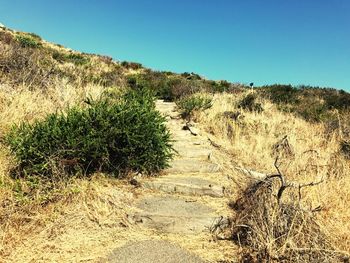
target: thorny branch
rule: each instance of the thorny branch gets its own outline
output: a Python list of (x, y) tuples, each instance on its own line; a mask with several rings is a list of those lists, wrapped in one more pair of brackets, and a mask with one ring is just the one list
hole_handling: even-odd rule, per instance
[(280, 203), (280, 200), (284, 191), (289, 187), (293, 188), (297, 188), (298, 190), (299, 202), (301, 199), (301, 189), (305, 187), (314, 186), (321, 184), (324, 180), (323, 177), (318, 181), (317, 182), (313, 182), (302, 184), (294, 182), (287, 182), (284, 177), (284, 176), (279, 167), (281, 166), (278, 163), (279, 157), (276, 157), (274, 165), (278, 173), (277, 174), (269, 175), (265, 178), (268, 179), (274, 178), (276, 177), (280, 179), (281, 183), (280, 190), (279, 188), (277, 196), (278, 200), (278, 203)]

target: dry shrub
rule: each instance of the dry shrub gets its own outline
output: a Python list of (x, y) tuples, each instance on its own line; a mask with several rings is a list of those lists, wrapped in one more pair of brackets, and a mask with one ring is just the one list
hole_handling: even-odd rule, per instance
[(340, 146), (342, 154), (348, 159), (350, 159), (350, 141), (343, 140), (342, 142), (341, 140)]
[(242, 262), (345, 262), (346, 258), (345, 254), (333, 250), (331, 242), (325, 234), (323, 234), (316, 220), (315, 211), (309, 211), (302, 208), (295, 192), (289, 189), (288, 195), (279, 201), (276, 195), (280, 187), (275, 178), (271, 178), (264, 181), (253, 183), (245, 190), (242, 192), (241, 197), (232, 205), (236, 212), (232, 234), (236, 243), (243, 247)]
[[(349, 207), (350, 197), (349, 189), (350, 185), (350, 162), (341, 154), (339, 144), (341, 140), (338, 132), (333, 132), (329, 135), (325, 134), (326, 126), (322, 123), (310, 123), (292, 114), (280, 111), (269, 102), (263, 101), (264, 112), (258, 114), (254, 112), (244, 112), (244, 118), (240, 117), (236, 121), (224, 112), (238, 112), (237, 104), (246, 94), (214, 94), (213, 106), (205, 112), (199, 112), (196, 116), (196, 121), (200, 124), (202, 129), (215, 136), (215, 142), (220, 145), (239, 166), (248, 168), (264, 173), (269, 173), (275, 169), (272, 165), (277, 154), (283, 158), (283, 169), (287, 180), (303, 183), (309, 182), (321, 178), (325, 178), (327, 182), (311, 188), (303, 192), (303, 201), (310, 209), (321, 205), (322, 209), (317, 215), (317, 222), (327, 236), (331, 238), (333, 247), (338, 250), (344, 250), (350, 252), (350, 211)], [(347, 138), (344, 127), (342, 130), (343, 138)], [(286, 134), (289, 142), (281, 140)], [(346, 124), (346, 119), (341, 120), (342, 127)]]
[(51, 80), (54, 73), (54, 67), (50, 64), (46, 55), (43, 51), (37, 49), (23, 48), (17, 43), (14, 43), (10, 45), (4, 45), (1, 51), (0, 62), (0, 79), (4, 80), (12, 85), (21, 85), (25, 84), (28, 89), (32, 87), (48, 87), (52, 84)]
[(15, 40), (12, 34), (8, 32), (4, 31), (0, 31), (0, 41), (6, 44), (10, 44), (15, 42)]

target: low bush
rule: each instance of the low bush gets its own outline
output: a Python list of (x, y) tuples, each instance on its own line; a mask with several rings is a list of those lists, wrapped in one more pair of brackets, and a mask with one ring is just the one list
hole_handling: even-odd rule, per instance
[(341, 140), (340, 149), (341, 151), (344, 156), (348, 159), (350, 159), (350, 141), (343, 140), (342, 142)]
[(124, 62), (121, 62), (121, 66), (122, 66), (128, 69), (132, 69), (135, 70), (140, 69), (142, 68), (142, 64), (133, 62), (122, 61)]
[(62, 113), (49, 114), (45, 119), (32, 124), (24, 123), (14, 127), (6, 137), (6, 141), (17, 158), (18, 164), (16, 171), (18, 175), (37, 175), (49, 177), (60, 176), (67, 174), (71, 175), (77, 173), (87, 175), (98, 171), (115, 173), (118, 177), (129, 171), (152, 173), (167, 167), (169, 161), (172, 157), (172, 149), (170, 135), (164, 123), (165, 119), (155, 109), (154, 100), (150, 93), (143, 90), (129, 92), (118, 100), (104, 99), (96, 101), (88, 100), (86, 109), (74, 108), (69, 109), (66, 114)]
[(86, 57), (80, 54), (76, 53), (71, 53), (67, 55), (67, 60), (70, 62), (74, 63), (76, 65), (83, 65), (88, 63), (89, 62), (89, 58)]
[(227, 92), (231, 90), (232, 88), (232, 87), (231, 83), (228, 82), (224, 80), (218, 82), (214, 82), (217, 84), (213, 86), (213, 90), (214, 92), (218, 92), (222, 93), (223, 92)]
[(257, 112), (259, 113), (263, 111), (263, 108), (261, 104), (256, 102), (257, 96), (254, 94), (249, 94), (246, 96), (239, 102), (238, 107), (239, 108), (250, 111), (251, 112)]
[(80, 65), (84, 65), (86, 64), (90, 61), (88, 57), (85, 56), (77, 53), (71, 53), (67, 54), (57, 51), (56, 51), (52, 54), (52, 58), (61, 63), (66, 62), (72, 63), (78, 66)]
[(18, 35), (17, 34), (16, 39), (22, 48), (39, 48), (42, 44), (38, 41), (32, 37), (28, 36)]
[(276, 84), (272, 85), (266, 86), (261, 87), (262, 90), (265, 97), (268, 98), (274, 103), (280, 104), (281, 103), (285, 104), (288, 103), (294, 104), (299, 102), (299, 98), (297, 97), (301, 94), (300, 89), (296, 88), (291, 85), (285, 85)]
[(335, 89), (332, 93), (327, 96), (324, 97), (326, 104), (329, 109), (340, 109), (338, 110), (350, 109), (350, 94), (342, 90), (338, 91), (335, 91)]
[(314, 101), (307, 104), (303, 104), (294, 109), (295, 112), (303, 118), (308, 121), (313, 122), (327, 121), (331, 120), (330, 111), (329, 113), (325, 105), (316, 101)]
[(167, 100), (172, 100), (172, 96), (171, 91), (169, 84), (169, 80), (167, 75), (161, 72), (146, 72), (148, 73), (140, 74), (136, 74), (128, 76), (128, 80), (127, 81), (129, 86), (133, 89), (139, 89), (140, 87), (144, 87), (148, 89), (153, 91), (156, 97)]
[(34, 33), (28, 33), (26, 34), (33, 38), (40, 41), (41, 40), (43, 39), (38, 35)]
[(15, 40), (12, 34), (5, 31), (0, 31), (0, 41), (6, 44), (10, 44), (14, 42)]
[(204, 110), (208, 109), (212, 107), (212, 98), (202, 95), (195, 94), (190, 96), (183, 98), (176, 102), (177, 106), (180, 108), (181, 112), (181, 116), (186, 119), (190, 119), (195, 111)]
[(231, 205), (235, 212), (232, 230), (232, 238), (242, 249), (241, 258), (240, 262), (339, 262), (340, 255), (332, 248), (330, 240), (321, 230), (317, 223), (315, 214), (302, 208), (298, 197), (298, 190), (292, 191), (285, 197), (280, 200), (282, 196), (281, 186), (277, 178), (271, 178), (257, 183), (253, 183), (245, 190), (241, 193), (241, 198)]
[(8, 46), (3, 50), (1, 50), (0, 61), (0, 82), (5, 83), (9, 83), (12, 85), (24, 85), (28, 88), (45, 88), (51, 85), (57, 75), (54, 69), (50, 64), (51, 60), (47, 56), (43, 49), (31, 48), (24, 48), (15, 40), (15, 42)]

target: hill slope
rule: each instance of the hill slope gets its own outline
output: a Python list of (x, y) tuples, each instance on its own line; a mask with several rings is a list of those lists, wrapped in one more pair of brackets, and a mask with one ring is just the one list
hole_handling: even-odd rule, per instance
[[(155, 72), (137, 63), (113, 61), (110, 57), (77, 52), (45, 41), (35, 34), (18, 32), (0, 26), (0, 258), (8, 262), (103, 261), (114, 249), (132, 241), (152, 238), (171, 241), (197, 255), (192, 258), (201, 258), (214, 262), (229, 262), (233, 261), (252, 262), (272, 261), (279, 262), (347, 262), (350, 251), (350, 211), (348, 207), (350, 180), (350, 94), (332, 89), (309, 87), (293, 87), (289, 85), (273, 85), (251, 89), (242, 84), (208, 80), (194, 73)], [(48, 113), (65, 112), (73, 106), (84, 108), (90, 99), (97, 100), (106, 96), (118, 100), (127, 90), (151, 89), (157, 98), (172, 102), (158, 102), (158, 109), (168, 116), (168, 126), (176, 140), (175, 147), (180, 155), (171, 163), (172, 167), (161, 178), (151, 179), (130, 172), (121, 181), (108, 174), (96, 173), (90, 177), (61, 174), (54, 180), (43, 180), (34, 176), (17, 177), (12, 173), (17, 162), (4, 139), (14, 124), (31, 123), (45, 119)], [(174, 215), (154, 213), (142, 204), (142, 198), (156, 198), (164, 195), (163, 190), (173, 197), (183, 199), (192, 208), (192, 203), (208, 205), (226, 220), (219, 232), (203, 232), (194, 236), (162, 231), (174, 223), (178, 229), (186, 228), (194, 217), (193, 212), (183, 211), (178, 220), (165, 225), (161, 231), (146, 227), (148, 217), (158, 223)], [(217, 195), (216, 186), (225, 186), (224, 197), (214, 198), (207, 194)], [(209, 171), (208, 158), (221, 172)], [(201, 182), (212, 181), (203, 191)], [(179, 112), (186, 120), (177, 119)], [(209, 209), (202, 216), (207, 219)], [(180, 221), (187, 217), (189, 222)], [(249, 232), (243, 226), (248, 226)]]

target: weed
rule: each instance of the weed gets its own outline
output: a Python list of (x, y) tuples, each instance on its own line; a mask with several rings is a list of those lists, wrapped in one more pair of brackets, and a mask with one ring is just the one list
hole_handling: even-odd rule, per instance
[(190, 119), (195, 111), (205, 110), (211, 108), (212, 106), (212, 98), (202, 95), (195, 94), (190, 96), (183, 98), (176, 102), (177, 106), (180, 108), (181, 112), (181, 116), (186, 119)]

